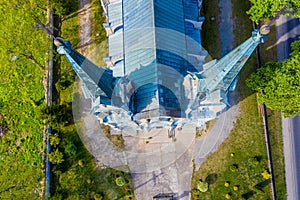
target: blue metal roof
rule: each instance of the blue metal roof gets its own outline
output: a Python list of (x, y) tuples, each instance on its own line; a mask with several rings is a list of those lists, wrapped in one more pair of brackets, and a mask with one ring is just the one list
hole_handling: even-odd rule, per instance
[(228, 103), (226, 99), (226, 94), (229, 88), (233, 88), (237, 75), (251, 54), (259, 43), (264, 42), (266, 38), (258, 30), (254, 30), (251, 38), (246, 41), (230, 53), (218, 61), (214, 60), (204, 65), (204, 59), (207, 53), (201, 46), (201, 29), (203, 18), (198, 15), (203, 0), (115, 0), (102, 2), (107, 13), (107, 21), (104, 25), (108, 35), (109, 55), (105, 59), (109, 69), (98, 67), (71, 48), (70, 44), (66, 42), (57, 48), (59, 52), (65, 54), (83, 83), (84, 90), (94, 101), (96, 115), (104, 122), (120, 129), (129, 126), (148, 129), (162, 124), (160, 120), (165, 119), (171, 128), (181, 123), (183, 124), (191, 120), (199, 125), (218, 116)]

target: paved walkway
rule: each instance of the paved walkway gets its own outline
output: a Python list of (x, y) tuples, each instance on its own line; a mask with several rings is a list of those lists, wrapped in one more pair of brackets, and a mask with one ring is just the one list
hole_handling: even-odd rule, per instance
[[(195, 135), (195, 126), (184, 126), (182, 131), (176, 131), (176, 142), (174, 142), (169, 138), (167, 129), (155, 129), (147, 133), (140, 133), (139, 137), (125, 137), (126, 154), (127, 161), (131, 171), (135, 188), (135, 195), (137, 200), (147, 200), (158, 194), (165, 193), (175, 193), (178, 199), (190, 199), (189, 193), (190, 189), (190, 182), (192, 175), (192, 166), (193, 150)], [(153, 139), (148, 140), (144, 135), (152, 135)], [(145, 141), (149, 141), (148, 145)]]
[(238, 105), (234, 105), (225, 112), (221, 114), (220, 118), (219, 118), (209, 132), (207, 136), (201, 139), (196, 140), (195, 145), (195, 156), (194, 160), (196, 167), (198, 170), (200, 166), (204, 161), (209, 154), (215, 152), (220, 144), (226, 139), (234, 126), (234, 122), (235, 122), (239, 114), (239, 107)]

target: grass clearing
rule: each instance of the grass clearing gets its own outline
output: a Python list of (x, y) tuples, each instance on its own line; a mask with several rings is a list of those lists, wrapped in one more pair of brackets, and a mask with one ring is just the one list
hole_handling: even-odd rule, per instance
[(101, 5), (98, 0), (92, 0), (91, 5), (91, 10), (92, 14), (91, 15), (91, 38), (90, 51), (88, 56), (96, 65), (106, 67), (106, 63), (104, 62), (103, 58), (108, 55), (108, 43), (105, 29), (104, 29), (103, 25), (105, 17), (103, 15), (103, 9)]
[[(275, 178), (275, 184), (277, 192), (277, 199), (283, 200), (287, 198), (286, 195), (285, 168), (284, 163), (284, 156), (283, 143), (282, 130), (281, 123), (282, 125), (281, 117), (281, 113), (277, 111), (274, 111), (267, 109), (268, 123), (272, 154), (273, 164), (273, 171)], [(269, 35), (268, 34), (268, 39), (266, 43), (260, 45), (261, 61), (263, 66), (267, 62), (274, 61), (272, 62), (277, 62), (277, 57), (276, 34), (276, 28), (275, 24), (271, 26), (271, 31)]]
[[(229, 136), (219, 147), (217, 151), (209, 155), (198, 171), (194, 173), (192, 183), (192, 189), (197, 188), (197, 181), (201, 179), (206, 181), (210, 184), (208, 191), (204, 193), (196, 194), (194, 189), (192, 195), (193, 199), (225, 199), (226, 195), (232, 199), (251, 199), (262, 200), (271, 199), (271, 190), (269, 180), (263, 178), (262, 173), (268, 169), (266, 149), (262, 126), (262, 120), (258, 110), (256, 96), (245, 84), (246, 79), (256, 68), (256, 58), (253, 54), (239, 74), (239, 81), (237, 89), (239, 95), (238, 99), (241, 113), (235, 124), (233, 129)], [(252, 29), (252, 24), (245, 12), (249, 9), (249, 1), (244, 1), (232, 0), (233, 8), (234, 30), (235, 41), (234, 46), (239, 45), (251, 36)], [(207, 44), (219, 42), (203, 36), (203, 42), (205, 39)], [(216, 8), (218, 1), (209, 1), (210, 6)], [(224, 186), (227, 181), (229, 186)], [(213, 44), (214, 47), (219, 45)]]

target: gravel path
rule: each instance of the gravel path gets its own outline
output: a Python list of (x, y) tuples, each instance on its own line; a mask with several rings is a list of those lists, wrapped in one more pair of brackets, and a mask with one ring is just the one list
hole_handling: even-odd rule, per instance
[(90, 52), (89, 45), (91, 41), (91, 25), (90, 27), (91, 22), (90, 15), (91, 11), (90, 0), (79, 0), (79, 16), (80, 41), (79, 46), (80, 44), (80, 50), (83, 55), (87, 56), (88, 52)]

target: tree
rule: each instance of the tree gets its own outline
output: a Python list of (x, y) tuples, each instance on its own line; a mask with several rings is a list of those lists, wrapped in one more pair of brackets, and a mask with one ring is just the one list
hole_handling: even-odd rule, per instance
[(63, 153), (61, 152), (57, 149), (56, 150), (52, 152), (48, 155), (49, 159), (50, 162), (54, 164), (59, 164), (63, 162), (64, 161), (63, 157)]
[[(263, 67), (257, 70), (257, 72), (251, 75), (246, 81), (247, 86), (254, 90), (254, 91), (259, 92), (258, 99), (259, 103), (265, 103), (267, 107), (273, 110), (277, 110), (283, 112), (284, 116), (287, 117), (294, 116), (300, 113), (300, 53), (295, 51), (294, 51), (291, 58), (279, 63), (272, 62), (267, 64)], [(299, 41), (293, 46), (299, 45)]]
[(252, 4), (252, 5), (249, 11), (247, 11), (247, 14), (250, 15), (250, 19), (256, 23), (257, 25), (259, 21), (259, 20), (265, 18), (270, 18), (275, 16), (277, 11), (281, 10), (285, 5), (287, 5), (286, 14), (289, 15), (293, 16), (298, 17), (300, 16), (300, 1), (298, 0), (279, 0), (281, 1), (273, 0), (250, 0)]
[(200, 190), (198, 191), (205, 192), (208, 190), (208, 183), (204, 181), (200, 180), (197, 182), (197, 188)]

